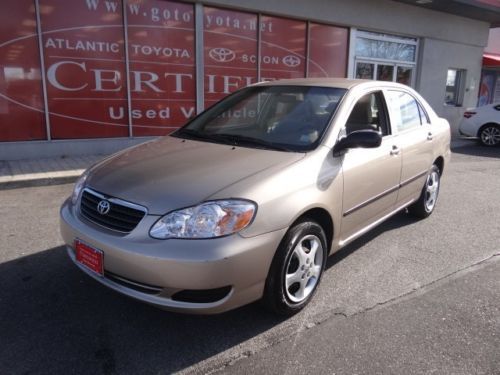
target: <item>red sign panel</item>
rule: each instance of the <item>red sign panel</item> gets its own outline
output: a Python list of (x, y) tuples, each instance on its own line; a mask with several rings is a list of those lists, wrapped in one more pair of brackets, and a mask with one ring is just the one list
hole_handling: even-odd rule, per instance
[(309, 30), (309, 54), (308, 77), (345, 77), (347, 72), (347, 57), (348, 29), (312, 23), (311, 22)]
[[(162, 135), (182, 125), (196, 113), (195, 17), (193, 4), (162, 0), (39, 0), (39, 26), (33, 0), (18, 0), (3, 4), (0, 27), (0, 141), (47, 139), (44, 111), (48, 110), (52, 139), (70, 139)], [(234, 91), (257, 81), (258, 53), (258, 36), (260, 28), (260, 52), (261, 80), (304, 77), (306, 73), (306, 22), (263, 15), (259, 26), (257, 14), (203, 6), (203, 24), (197, 25), (203, 36), (205, 106), (209, 106)], [(348, 29), (310, 23), (308, 77), (346, 76)], [(38, 30), (37, 25), (41, 29), (42, 58), (45, 66), (47, 109), (44, 104)]]
[(36, 31), (36, 22), (33, 4), (32, 0), (16, 0), (18, 1), (3, 2), (2, 7), (0, 27), (0, 142), (7, 141), (19, 141), (45, 139), (46, 135), (45, 127), (38, 41)]
[(184, 124), (188, 119), (196, 114), (196, 100), (194, 21), (194, 13), (192, 5), (167, 1), (151, 0), (134, 0), (127, 2), (128, 25), (127, 26), (132, 107), (131, 111), (134, 136), (157, 135), (164, 135)]
[(41, 23), (47, 84), (48, 102), (52, 135), (53, 139), (72, 138), (115, 137), (128, 135), (127, 115), (114, 112), (113, 108), (126, 102), (126, 86), (124, 56), (123, 25), (121, 1), (103, 2), (96, 0), (69, 2), (65, 0), (40, 0)]
[(306, 33), (306, 22), (268, 16), (263, 16), (261, 27), (261, 76), (263, 80), (290, 78), (305, 78)]
[(205, 73), (205, 107), (210, 106), (231, 92), (256, 82), (257, 76), (257, 15), (208, 7), (204, 7), (204, 51)]

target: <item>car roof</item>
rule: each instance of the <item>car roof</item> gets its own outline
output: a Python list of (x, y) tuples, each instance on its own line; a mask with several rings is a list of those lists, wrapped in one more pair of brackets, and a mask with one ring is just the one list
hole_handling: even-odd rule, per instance
[(301, 78), (299, 79), (284, 79), (258, 83), (254, 85), (263, 86), (290, 85), (299, 86), (312, 86), (329, 87), (346, 89), (348, 90), (358, 86), (373, 87), (380, 87), (382, 86), (387, 87), (408, 88), (408, 86), (393, 82), (357, 79), (337, 78)]

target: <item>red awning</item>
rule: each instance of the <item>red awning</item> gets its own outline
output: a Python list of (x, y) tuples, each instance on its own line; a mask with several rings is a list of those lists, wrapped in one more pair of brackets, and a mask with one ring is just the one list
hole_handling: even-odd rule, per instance
[(500, 67), (500, 55), (490, 54), (483, 54), (483, 66), (487, 66)]

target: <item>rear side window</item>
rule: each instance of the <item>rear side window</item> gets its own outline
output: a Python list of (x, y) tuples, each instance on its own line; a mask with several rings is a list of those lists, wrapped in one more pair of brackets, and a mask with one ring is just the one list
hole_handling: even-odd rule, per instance
[(423, 108), (421, 104), (417, 102), (420, 114), (421, 122), (421, 124), (428, 123), (430, 123), (430, 120), (428, 116), (426, 111)]
[(388, 100), (388, 104), (391, 109), (392, 118), (391, 118), (393, 125), (400, 132), (420, 127), (422, 123), (421, 120), (421, 115), (417, 101), (410, 95), (404, 92), (393, 90), (387, 91)]

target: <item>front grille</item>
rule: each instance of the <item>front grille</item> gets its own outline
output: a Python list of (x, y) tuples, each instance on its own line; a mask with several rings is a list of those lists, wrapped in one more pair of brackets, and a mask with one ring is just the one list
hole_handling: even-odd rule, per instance
[[(132, 231), (146, 214), (146, 209), (140, 206), (115, 198), (113, 198), (86, 188), (83, 192), (80, 205), (80, 211), (83, 217), (95, 223), (111, 230), (127, 233)], [(110, 206), (109, 211), (104, 214), (99, 213), (98, 208), (99, 202), (104, 201), (108, 202)]]

